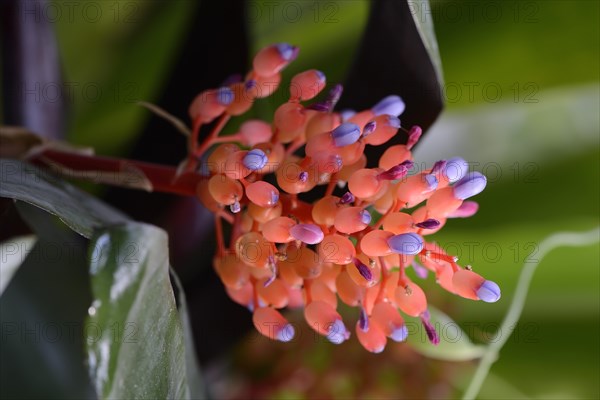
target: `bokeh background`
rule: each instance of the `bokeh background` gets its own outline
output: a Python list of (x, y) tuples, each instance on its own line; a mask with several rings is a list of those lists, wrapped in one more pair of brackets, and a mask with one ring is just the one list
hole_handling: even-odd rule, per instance
[[(495, 304), (473, 303), (431, 289), (430, 302), (454, 318), (475, 343), (489, 343), (507, 310), (523, 263), (536, 257), (540, 240), (556, 231), (586, 231), (599, 225), (600, 4), (595, 1), (490, 1), (434, 0), (428, 5), (414, 2), (433, 18), (443, 70), (445, 110), (419, 146), (415, 158), (429, 164), (438, 159), (461, 155), (488, 176), (488, 189), (478, 197), (480, 212), (469, 220), (452, 220), (435, 239), (481, 274), (501, 284), (503, 299)], [(249, 35), (240, 38), (251, 54), (266, 44), (285, 41), (301, 46), (301, 55), (284, 74), (284, 80), (307, 67), (325, 71), (329, 82), (344, 82), (365, 30), (369, 9), (368, 1), (254, 1), (247, 3), (246, 27), (232, 26), (226, 15), (210, 36), (189, 39), (198, 5), (196, 1), (172, 0), (166, 8), (160, 1), (117, 1), (80, 1), (71, 16), (61, 1), (52, 2), (61, 13), (52, 21), (56, 29), (65, 81), (73, 83), (73, 91), (66, 97), (68, 109), (67, 141), (95, 148), (98, 154), (141, 158), (168, 163), (184, 155), (184, 139), (166, 123), (150, 117), (150, 113), (134, 103), (140, 99), (158, 103), (174, 80), (192, 87), (200, 82), (220, 83), (230, 73), (243, 72), (246, 66), (233, 64), (230, 71), (212, 71), (217, 76), (173, 76), (183, 46), (197, 40), (199, 54), (208, 66), (217, 58), (244, 59), (218, 46), (222, 33), (246, 29)], [(237, 341), (223, 353), (207, 356), (203, 367), (207, 382), (216, 398), (355, 398), (446, 397), (459, 395), (469, 382), (475, 363), (441, 361), (423, 356), (406, 345), (390, 344), (383, 355), (369, 355), (353, 341), (337, 348), (308, 334), (288, 345), (274, 344), (244, 331), (231, 335)], [(480, 393), (480, 398), (600, 398), (598, 378), (600, 371), (600, 267), (598, 245), (555, 250), (543, 260), (531, 286), (527, 303), (514, 335), (504, 347)], [(173, 221), (179, 213), (187, 216), (190, 226), (184, 233), (173, 233), (172, 246), (176, 254), (194, 248), (210, 249), (210, 242), (185, 243), (208, 217), (196, 206), (185, 201), (152, 222), (176, 232)], [(190, 261), (183, 256), (172, 263), (187, 285), (202, 278), (206, 263)], [(85, 186), (135, 216), (135, 194)], [(267, 118), (274, 105), (284, 100), (282, 93), (258, 104), (250, 115)], [(383, 41), (376, 45), (380, 57), (372, 60), (372, 75), (394, 50)], [(171, 112), (183, 118), (190, 99), (170, 95)], [(226, 300), (223, 296), (214, 299), (216, 309)], [(239, 121), (234, 121), (227, 130), (234, 132)], [(435, 287), (430, 277), (425, 287)]]

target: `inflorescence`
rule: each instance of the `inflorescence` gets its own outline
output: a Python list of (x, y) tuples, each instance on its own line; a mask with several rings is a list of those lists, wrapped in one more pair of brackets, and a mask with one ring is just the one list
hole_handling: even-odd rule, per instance
[[(430, 320), (425, 292), (407, 276), (406, 270), (412, 268), (418, 277), (425, 278), (430, 271), (443, 288), (464, 298), (494, 302), (501, 298), (498, 285), (473, 272), (470, 266), (460, 267), (456, 258), (425, 238), (441, 229), (449, 218), (467, 218), (478, 211), (477, 203), (467, 200), (485, 189), (486, 177), (477, 172), (468, 172), (468, 162), (459, 158), (438, 161), (429, 169), (415, 173), (411, 149), (423, 133), (418, 125), (408, 129), (408, 144), (389, 146), (378, 161), (378, 168), (368, 168), (364, 147), (384, 145), (402, 129), (399, 117), (406, 107), (399, 96), (388, 96), (368, 110), (335, 112), (334, 108), (342, 93), (343, 87), (335, 84), (324, 101), (305, 105), (325, 88), (326, 77), (322, 72), (312, 69), (298, 74), (291, 79), (289, 100), (276, 109), (272, 124), (259, 120), (245, 121), (235, 135), (217, 136), (229, 118), (247, 112), (255, 99), (272, 94), (281, 81), (281, 71), (298, 56), (298, 48), (287, 44), (277, 44), (262, 49), (253, 59), (253, 70), (244, 78), (232, 77), (222, 87), (202, 92), (188, 108), (194, 125), (189, 142), (189, 156), (180, 167), (180, 172), (200, 170), (206, 177), (198, 187), (198, 197), (215, 215), (218, 248), (213, 265), (232, 299), (252, 311), (255, 328), (269, 338), (285, 342), (294, 338), (295, 329), (278, 310), (302, 307), (309, 326), (337, 345), (351, 336), (337, 309), (338, 301), (359, 309), (355, 331), (360, 343), (371, 352), (382, 352), (388, 339), (399, 342), (407, 339), (408, 331), (400, 312), (420, 318), (432, 343), (438, 344), (439, 338)], [(326, 186), (325, 194), (312, 204), (298, 197), (321, 185)], [(198, 145), (199, 128), (216, 120), (213, 131)], [(223, 219), (231, 225), (230, 240), (224, 238)]]

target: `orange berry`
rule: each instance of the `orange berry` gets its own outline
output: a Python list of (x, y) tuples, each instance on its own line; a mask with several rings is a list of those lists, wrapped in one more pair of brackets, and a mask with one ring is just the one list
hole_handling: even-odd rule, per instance
[(287, 258), (286, 263), (291, 264), (297, 274), (304, 279), (312, 279), (317, 277), (321, 274), (322, 268), (322, 263), (318, 255), (312, 250), (306, 247), (297, 247), (293, 245), (288, 247), (286, 254)]
[(416, 228), (414, 226), (414, 221), (412, 216), (408, 214), (399, 212), (395, 212), (390, 214), (384, 219), (383, 226), (384, 230), (389, 231), (395, 234), (399, 234), (411, 232), (416, 232)]
[(228, 295), (232, 300), (241, 305), (250, 309), (254, 308), (253, 307), (253, 298), (254, 290), (253, 286), (250, 282), (248, 282), (238, 289), (233, 289), (227, 286), (225, 288)]
[(298, 56), (299, 49), (286, 43), (279, 43), (279, 44), (268, 46), (260, 50), (253, 59), (253, 67), (256, 74), (260, 76), (271, 76), (279, 72)]
[(263, 335), (271, 339), (286, 342), (292, 340), (295, 334), (294, 327), (276, 310), (270, 307), (264, 307), (254, 310), (253, 317), (253, 322), (256, 329)]
[(371, 223), (371, 216), (368, 211), (360, 207), (345, 207), (337, 210), (334, 220), (334, 227), (340, 232), (348, 234), (359, 232), (365, 229)]
[(384, 114), (376, 117), (365, 125), (364, 131), (372, 129), (372, 131), (367, 134), (363, 133), (364, 140), (366, 144), (374, 145), (375, 146), (383, 144), (390, 140), (397, 132), (400, 127), (400, 120), (396, 117)]
[(335, 196), (326, 196), (314, 203), (312, 210), (312, 217), (314, 222), (320, 225), (323, 225), (328, 227), (333, 225), (336, 213), (338, 209), (339, 197)]
[(359, 244), (361, 252), (370, 257), (374, 257), (385, 256), (393, 253), (387, 242), (387, 240), (395, 234), (384, 230), (373, 230), (362, 237)]
[(348, 182), (348, 187), (354, 196), (362, 200), (369, 200), (374, 201), (383, 196), (389, 185), (389, 181), (379, 179), (378, 176), (383, 171), (379, 169), (362, 169), (355, 172), (350, 178)]
[(245, 145), (250, 147), (254, 146), (259, 143), (266, 142), (270, 140), (272, 136), (272, 132), (271, 125), (261, 120), (248, 120), (241, 124), (239, 135), (240, 133), (241, 142)]
[(273, 207), (261, 207), (253, 203), (249, 203), (247, 208), (248, 214), (251, 218), (259, 223), (265, 223), (277, 217), (281, 216), (282, 210), (282, 205), (280, 201)]
[(230, 143), (225, 143), (217, 146), (212, 152), (208, 158), (206, 164), (208, 169), (211, 173), (216, 174), (222, 173), (225, 168), (225, 164), (228, 157), (232, 154), (239, 151), (240, 149), (238, 145)]
[(370, 352), (375, 353), (381, 353), (385, 348), (387, 340), (385, 335), (379, 326), (370, 322), (370, 318), (366, 317), (367, 323), (359, 321), (357, 322), (355, 331), (358, 339), (361, 344), (364, 348)]
[(437, 219), (444, 218), (459, 208), (463, 201), (454, 197), (452, 187), (447, 187), (436, 191), (436, 192), (431, 195), (426, 204), (429, 217)]
[(425, 294), (421, 288), (413, 282), (406, 280), (403, 285), (398, 286), (395, 291), (395, 300), (398, 307), (405, 313), (411, 316), (416, 317), (426, 311), (427, 307), (427, 302)]
[(319, 112), (309, 119), (307, 123), (305, 132), (307, 141), (318, 134), (330, 132), (341, 123), (339, 115), (334, 113), (323, 113)]
[(244, 113), (249, 110), (252, 106), (254, 97), (250, 95), (247, 90), (244, 82), (231, 84), (230, 88), (234, 94), (234, 98), (232, 102), (226, 107), (226, 112), (231, 115), (236, 116), (240, 115)]
[(227, 176), (218, 174), (211, 177), (208, 183), (208, 190), (215, 201), (224, 205), (230, 205), (240, 200), (244, 192), (242, 186), (239, 182), (228, 177)]
[(397, 342), (405, 341), (409, 333), (402, 317), (396, 308), (388, 302), (380, 302), (374, 306), (371, 317), (371, 321), (381, 329), (386, 336)]
[(277, 309), (282, 308), (287, 306), (289, 298), (289, 293), (287, 288), (281, 279), (275, 279), (270, 282), (271, 278), (264, 278), (256, 282), (255, 286), (258, 294), (266, 304), (270, 305)]
[(188, 110), (190, 116), (193, 121), (198, 120), (203, 123), (209, 123), (224, 112), (225, 112), (226, 108), (234, 100), (234, 93), (229, 87), (222, 87), (218, 89), (207, 90), (199, 94), (192, 102)]
[(398, 164), (399, 160), (413, 160), (412, 154), (405, 145), (396, 145), (388, 147), (382, 155), (379, 161), (379, 167), (385, 170), (387, 170), (393, 167)]
[(345, 164), (344, 165), (337, 175), (338, 179), (342, 181), (348, 181), (353, 174), (360, 169), (364, 169), (367, 163), (366, 155), (362, 154), (360, 158), (354, 163), (349, 165)]
[(338, 295), (343, 302), (348, 305), (352, 307), (357, 306), (360, 302), (363, 296), (364, 288), (356, 284), (354, 281), (346, 271), (347, 270), (343, 269), (338, 275), (336, 279), (336, 286)]
[(317, 332), (327, 337), (328, 340), (335, 344), (339, 344), (348, 339), (350, 335), (343, 323), (341, 316), (338, 314), (334, 307), (327, 303), (322, 301), (314, 301), (307, 305), (304, 312), (305, 318), (309, 326)]
[(269, 257), (272, 253), (271, 248), (272, 244), (265, 239), (260, 233), (254, 232), (249, 232), (239, 237), (235, 244), (235, 251), (240, 260), (247, 265), (258, 268), (267, 268), (268, 266)]
[(287, 243), (295, 240), (290, 233), (290, 228), (296, 224), (296, 222), (290, 218), (286, 217), (278, 217), (269, 221), (263, 225), (261, 231), (266, 240), (276, 243)]
[(279, 192), (276, 187), (266, 182), (262, 181), (257, 181), (250, 184), (246, 187), (246, 195), (251, 202), (261, 207), (274, 207), (278, 203), (279, 199)]
[(224, 285), (233, 289), (241, 289), (249, 280), (249, 274), (248, 267), (240, 261), (238, 257), (234, 254), (229, 253), (220, 259), (215, 259), (214, 263), (215, 269), (222, 281)]
[(314, 69), (311, 69), (298, 74), (293, 77), (290, 84), (290, 101), (304, 101), (309, 100), (317, 96), (325, 87), (326, 77), (322, 72)]
[(330, 235), (326, 235), (318, 246), (318, 251), (323, 262), (327, 262), (342, 265), (350, 263), (356, 255), (356, 251), (353, 243), (346, 237), (336, 234), (332, 234)]

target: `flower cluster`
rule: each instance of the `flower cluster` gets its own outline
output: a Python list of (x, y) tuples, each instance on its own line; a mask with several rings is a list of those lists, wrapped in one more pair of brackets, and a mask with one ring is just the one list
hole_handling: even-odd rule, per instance
[[(263, 48), (253, 60), (253, 69), (244, 79), (233, 77), (220, 88), (204, 91), (191, 104), (189, 112), (194, 123), (189, 145), (189, 156), (181, 167), (181, 171), (201, 170), (206, 177), (198, 186), (198, 199), (215, 214), (218, 247), (213, 265), (231, 298), (251, 310), (255, 327), (262, 334), (274, 340), (289, 341), (294, 337), (294, 328), (278, 309), (303, 307), (308, 325), (335, 344), (348, 340), (350, 333), (337, 310), (338, 300), (359, 309), (355, 331), (360, 343), (371, 352), (382, 352), (388, 339), (399, 342), (405, 340), (408, 332), (400, 312), (420, 318), (432, 343), (438, 344), (439, 338), (430, 322), (425, 292), (405, 274), (410, 267), (422, 279), (431, 271), (442, 288), (465, 298), (493, 303), (501, 297), (499, 287), (466, 267), (459, 266), (456, 258), (425, 238), (441, 229), (449, 218), (469, 217), (477, 212), (478, 204), (467, 199), (481, 192), (486, 187), (486, 178), (478, 172), (468, 172), (468, 162), (459, 158), (438, 161), (429, 169), (414, 173), (411, 149), (421, 136), (421, 128), (414, 126), (407, 130), (408, 144), (389, 146), (378, 161), (378, 168), (368, 168), (365, 147), (384, 145), (402, 129), (399, 117), (406, 107), (399, 96), (388, 96), (368, 110), (335, 112), (334, 108), (342, 93), (342, 87), (336, 84), (322, 103), (302, 104), (317, 96), (325, 87), (326, 76), (318, 70), (309, 70), (298, 74), (291, 79), (289, 100), (277, 108), (272, 124), (259, 120), (245, 121), (235, 135), (217, 136), (229, 117), (242, 114), (251, 107), (255, 99), (272, 93), (281, 81), (281, 70), (297, 57), (298, 49), (286, 43)], [(325, 186), (325, 194), (313, 203), (303, 200), (304, 194), (321, 185)], [(200, 127), (217, 119), (214, 129), (201, 144), (197, 144)], [(229, 241), (224, 238), (223, 220), (230, 224)]]

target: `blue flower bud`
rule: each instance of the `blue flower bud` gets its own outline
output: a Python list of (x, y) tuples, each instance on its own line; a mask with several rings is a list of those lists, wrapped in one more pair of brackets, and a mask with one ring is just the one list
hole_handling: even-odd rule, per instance
[(477, 291), (477, 295), (479, 299), (485, 302), (491, 303), (495, 302), (499, 300), (501, 296), (501, 292), (499, 287), (496, 283), (492, 281), (486, 280), (480, 287)]
[(469, 167), (467, 161), (459, 157), (455, 157), (447, 160), (443, 170), (446, 177), (450, 183), (456, 182), (464, 177), (468, 173)]
[(226, 106), (230, 104), (234, 99), (234, 94), (232, 90), (228, 87), (222, 87), (218, 89), (217, 90), (217, 99), (218, 103), (224, 106)]
[(252, 149), (247, 153), (243, 159), (243, 163), (245, 167), (253, 171), (259, 170), (263, 168), (266, 164), (268, 160), (267, 156), (262, 150), (258, 149)]
[(372, 107), (372, 111), (376, 116), (380, 115), (385, 114), (391, 115), (397, 117), (403, 113), (405, 109), (405, 104), (402, 99), (398, 96), (394, 95), (390, 95), (379, 101), (376, 105)]
[(401, 342), (406, 340), (408, 336), (408, 330), (406, 326), (402, 324), (402, 326), (393, 330), (390, 336), (390, 338), (396, 342)]
[(459, 181), (453, 186), (453, 193), (456, 198), (462, 200), (469, 198), (478, 194), (482, 192), (486, 186), (487, 180), (485, 176), (478, 172), (473, 172), (467, 174)]
[(350, 145), (356, 142), (359, 138), (361, 134), (361, 131), (357, 124), (350, 123), (343, 123), (332, 131), (332, 136), (335, 146), (340, 147)]
[(423, 240), (419, 234), (413, 233), (405, 233), (390, 237), (387, 242), (393, 252), (401, 254), (410, 255), (415, 255), (421, 252), (423, 248), (424, 244)]

